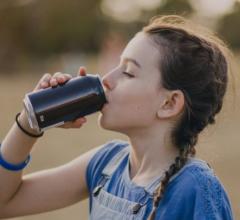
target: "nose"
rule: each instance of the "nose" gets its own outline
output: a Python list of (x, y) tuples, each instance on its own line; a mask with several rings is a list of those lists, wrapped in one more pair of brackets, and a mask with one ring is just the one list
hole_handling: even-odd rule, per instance
[(102, 83), (107, 90), (110, 90), (111, 88), (108, 82), (105, 77), (102, 79)]
[(102, 82), (103, 86), (107, 89), (105, 90), (112, 90), (113, 88), (113, 82), (111, 80), (111, 76), (110, 75), (112, 74), (109, 73), (107, 74), (104, 76), (103, 75)]

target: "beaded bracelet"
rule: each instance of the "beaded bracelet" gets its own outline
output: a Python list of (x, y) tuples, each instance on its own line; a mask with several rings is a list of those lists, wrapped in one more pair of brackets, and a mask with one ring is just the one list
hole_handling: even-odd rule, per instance
[[(17, 171), (21, 170), (25, 168), (29, 162), (31, 158), (31, 157), (29, 154), (25, 161), (22, 162), (18, 164), (12, 164), (6, 161), (2, 156), (1, 151), (0, 152), (0, 165), (6, 169), (9, 170), (13, 171)], [(1, 147), (1, 142), (0, 144), (0, 149)]]
[(16, 118), (15, 119), (18, 126), (24, 133), (31, 137), (33, 137), (37, 138), (43, 136), (44, 132), (42, 132), (39, 134), (33, 134), (24, 129), (21, 125), (18, 120), (18, 116), (19, 117), (21, 113), (17, 113), (16, 116)]

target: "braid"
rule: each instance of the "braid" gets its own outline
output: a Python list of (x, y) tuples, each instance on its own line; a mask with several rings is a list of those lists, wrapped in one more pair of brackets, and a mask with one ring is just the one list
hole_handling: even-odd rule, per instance
[(159, 203), (163, 196), (171, 177), (184, 167), (187, 161), (189, 156), (194, 156), (196, 152), (194, 147), (197, 143), (199, 133), (209, 124), (215, 124), (215, 115), (219, 113), (222, 107), (223, 101), (227, 86), (228, 80), (228, 51), (226, 46), (218, 37), (198, 26), (194, 27), (191, 23), (179, 16), (161, 16), (153, 19), (142, 31), (147, 34), (160, 49), (159, 68), (161, 75), (161, 86), (170, 91), (175, 90), (181, 90), (184, 96), (184, 109), (183, 113), (171, 131), (171, 141), (179, 150), (179, 156), (176, 157), (174, 162), (165, 173), (160, 185), (155, 192), (153, 202), (153, 208), (148, 220), (154, 220)]
[(170, 165), (169, 169), (164, 173), (164, 177), (161, 182), (159, 187), (156, 190), (154, 194), (153, 204), (153, 208), (148, 219), (149, 220), (154, 220), (156, 215), (156, 211), (160, 201), (162, 198), (166, 189), (168, 183), (171, 177), (177, 173), (186, 163), (188, 159), (189, 155), (194, 156), (195, 154), (195, 149), (192, 145), (192, 147), (184, 148), (181, 149), (180, 152), (179, 156), (176, 157), (174, 163)]

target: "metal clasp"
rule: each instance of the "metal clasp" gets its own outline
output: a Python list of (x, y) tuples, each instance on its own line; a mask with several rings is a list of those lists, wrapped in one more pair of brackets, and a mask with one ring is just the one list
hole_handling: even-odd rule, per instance
[(137, 214), (141, 208), (142, 206), (142, 205), (138, 203), (139, 204), (135, 204), (132, 208), (132, 212), (133, 214)]
[(103, 186), (104, 185), (99, 185), (95, 187), (93, 191), (93, 195), (94, 197), (98, 196), (98, 195), (101, 190)]

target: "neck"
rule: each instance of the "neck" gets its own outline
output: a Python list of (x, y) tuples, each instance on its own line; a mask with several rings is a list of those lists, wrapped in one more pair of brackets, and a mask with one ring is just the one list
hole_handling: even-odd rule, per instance
[(131, 147), (130, 156), (130, 168), (131, 166), (130, 175), (132, 179), (142, 178), (151, 179), (154, 177), (162, 175), (164, 171), (168, 169), (171, 164), (173, 163), (175, 158), (179, 155), (179, 151), (176, 147), (171, 144), (169, 133), (171, 133), (166, 129), (155, 129), (153, 130), (147, 130), (135, 132), (128, 135)]

